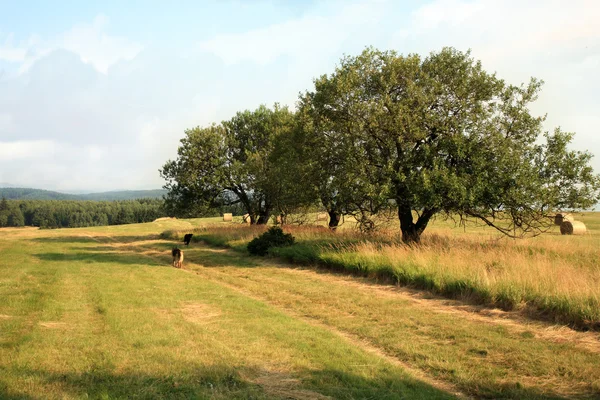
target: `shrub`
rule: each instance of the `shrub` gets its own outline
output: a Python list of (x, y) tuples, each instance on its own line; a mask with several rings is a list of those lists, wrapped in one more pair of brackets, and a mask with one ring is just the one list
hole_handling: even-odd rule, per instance
[(268, 253), (269, 248), (274, 247), (280, 247), (293, 245), (295, 240), (291, 234), (285, 234), (280, 227), (272, 227), (266, 232), (250, 241), (247, 247), (248, 250), (251, 254), (263, 256)]
[(160, 239), (169, 240), (179, 240), (179, 236), (177, 231), (173, 230), (167, 230), (162, 232), (161, 232), (159, 236)]

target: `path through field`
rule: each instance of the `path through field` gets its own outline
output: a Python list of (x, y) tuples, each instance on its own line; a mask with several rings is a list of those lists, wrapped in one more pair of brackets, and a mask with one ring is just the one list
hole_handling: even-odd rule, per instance
[(0, 341), (0, 398), (286, 398), (291, 399), (360, 398), (596, 398), (600, 396), (600, 337), (597, 332), (579, 332), (563, 327), (529, 321), (519, 314), (465, 305), (460, 302), (429, 296), (423, 292), (390, 286), (310, 268), (297, 268), (274, 260), (251, 257), (229, 250), (211, 248), (195, 243), (185, 250), (184, 270), (170, 268), (172, 242), (157, 239), (167, 223), (54, 231), (0, 230)]

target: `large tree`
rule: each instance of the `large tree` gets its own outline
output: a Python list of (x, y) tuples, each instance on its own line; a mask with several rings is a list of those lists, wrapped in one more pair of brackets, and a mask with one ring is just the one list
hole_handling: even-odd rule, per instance
[(315, 89), (301, 99), (301, 104), (309, 103), (313, 127), (307, 131), (313, 135), (312, 142), (321, 142), (326, 148), (318, 156), (330, 154), (320, 181), (336, 182), (334, 193), (343, 193), (342, 184), (346, 182), (351, 194), (342, 197), (344, 207), (379, 208), (391, 203), (396, 207), (403, 240), (408, 243), (418, 242), (432, 217), (439, 213), (457, 214), (476, 217), (511, 237), (541, 233), (550, 226), (549, 213), (562, 208), (584, 208), (595, 204), (599, 197), (600, 179), (589, 166), (590, 153), (567, 150), (573, 135), (557, 129), (552, 133), (542, 133), (543, 117), (532, 117), (528, 107), (537, 97), (542, 83), (534, 79), (527, 85), (513, 86), (487, 72), (468, 54), (448, 47), (423, 59), (417, 55), (402, 56), (392, 51), (383, 52), (370, 48), (357, 57), (345, 57), (332, 75), (319, 77), (315, 82)]
[(315, 80), (316, 90), (301, 95), (298, 104), (297, 116), (301, 126), (296, 141), (299, 145), (306, 148), (304, 161), (312, 171), (311, 177), (321, 203), (329, 213), (329, 228), (335, 230), (344, 215), (350, 215), (356, 218), (361, 229), (368, 230), (373, 227), (373, 216), (382, 214), (390, 206), (387, 182), (380, 176), (381, 171), (368, 166), (364, 161), (364, 153), (363, 142), (352, 135), (349, 129), (354, 123), (352, 119), (358, 117), (345, 107), (344, 101), (334, 80), (324, 76)]
[(204, 128), (198, 127), (186, 131), (178, 151), (178, 158), (167, 162), (160, 171), (162, 177), (167, 180), (165, 187), (169, 191), (166, 197), (167, 206), (173, 212), (179, 215), (196, 215), (222, 205), (241, 203), (251, 219), (252, 223), (265, 224), (276, 207), (280, 193), (280, 187), (276, 160), (272, 156), (276, 140), (279, 136), (288, 134), (293, 127), (293, 115), (287, 108), (276, 106), (272, 110), (262, 105), (254, 111), (239, 112), (230, 120)]

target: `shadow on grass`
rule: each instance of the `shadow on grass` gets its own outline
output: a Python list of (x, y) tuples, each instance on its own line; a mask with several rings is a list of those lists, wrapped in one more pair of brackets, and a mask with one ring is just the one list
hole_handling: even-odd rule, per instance
[(43, 261), (52, 262), (83, 263), (89, 264), (102, 263), (150, 266), (164, 266), (164, 263), (162, 263), (149, 257), (141, 256), (135, 253), (121, 253), (107, 251), (105, 252), (81, 252), (65, 254), (66, 253), (44, 253), (34, 254), (33, 256)]
[[(190, 370), (169, 375), (148, 375), (136, 373), (126, 373), (120, 374), (102, 370), (83, 373), (56, 373), (38, 370), (26, 370), (18, 371), (21, 379), (36, 383), (43, 387), (47, 385), (49, 397), (72, 397), (98, 399), (126, 399), (133, 398), (156, 399), (323, 399), (327, 396), (344, 399), (368, 398), (373, 399), (404, 399), (408, 398), (437, 399), (450, 399), (454, 397), (427, 384), (402, 376), (387, 376), (380, 379), (370, 379), (336, 370), (301, 371), (302, 380), (283, 374), (257, 371), (225, 365), (198, 366)], [(10, 388), (0, 382), (0, 399), (32, 399), (36, 397), (25, 394), (18, 388)]]
[[(261, 399), (267, 398), (261, 388), (242, 379), (234, 368), (225, 366), (209, 366), (196, 369), (185, 374), (177, 375), (154, 376), (135, 373), (129, 374), (119, 374), (101, 369), (83, 373), (56, 373), (39, 370), (22, 370), (18, 371), (20, 378), (39, 383), (42, 387), (48, 385), (46, 396), (56, 398), (70, 397), (100, 399), (128, 399), (132, 398), (155, 399), (182, 399), (195, 398), (246, 399), (250, 398)], [(0, 399), (27, 399), (40, 398), (22, 394), (18, 388), (11, 390), (3, 386), (0, 381)]]
[(231, 253), (224, 251), (219, 251), (218, 249), (202, 248), (198, 248), (196, 249), (190, 249), (184, 250), (185, 258), (187, 261), (207, 267), (229, 267), (249, 268), (261, 266), (261, 264), (257, 262), (256, 258), (248, 256), (244, 257), (240, 257), (241, 254)]
[[(29, 382), (36, 382), (42, 387), (48, 385), (48, 395), (58, 398), (63, 397), (73, 397), (97, 399), (114, 398), (177, 399), (322, 399), (326, 397), (340, 399), (454, 399), (453, 395), (433, 387), (428, 384), (403, 375), (396, 375), (389, 373), (373, 378), (368, 378), (336, 369), (307, 370), (299, 371), (297, 377), (279, 373), (254, 370), (226, 365), (197, 365), (192, 369), (168, 375), (148, 375), (137, 373), (124, 373), (120, 374), (99, 369), (83, 373), (56, 373), (38, 370), (18, 370), (19, 377)], [(493, 391), (486, 391), (473, 394), (481, 397), (515, 399), (564, 399), (552, 393), (544, 393), (515, 384), (498, 385)], [(0, 399), (20, 399), (27, 400), (37, 398), (24, 393), (18, 388), (12, 389), (0, 381)]]
[(139, 241), (159, 239), (159, 234), (149, 234), (147, 235), (109, 236), (96, 235), (84, 236), (69, 236), (47, 237), (29, 239), (33, 242), (46, 243), (99, 243), (97, 242), (106, 243), (120, 242), (123, 243), (131, 243)]
[[(378, 378), (374, 380), (359, 377), (353, 374), (333, 369), (310, 371), (309, 382), (322, 393), (337, 399), (423, 399), (456, 398), (455, 396), (417, 380), (408, 378), (404, 379), (393, 375)], [(496, 384), (484, 385), (477, 387), (476, 392), (466, 394), (475, 398), (530, 399), (541, 399), (564, 400), (568, 398), (549, 391), (545, 393), (533, 388), (527, 388), (519, 383)]]

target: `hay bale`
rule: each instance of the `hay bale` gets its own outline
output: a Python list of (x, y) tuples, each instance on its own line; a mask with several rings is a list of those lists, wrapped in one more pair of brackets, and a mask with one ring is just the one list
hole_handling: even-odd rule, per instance
[(223, 216), (223, 220), (224, 222), (228, 222), (232, 221), (233, 217), (232, 213), (224, 213)]
[(243, 223), (250, 224), (251, 224), (251, 219), (249, 214), (244, 214), (242, 218), (243, 218)]
[(586, 228), (584, 223), (580, 221), (563, 221), (560, 226), (560, 231), (562, 235), (582, 235), (586, 233)]
[(561, 226), (562, 222), (565, 221), (570, 221), (570, 222), (574, 221), (574, 217), (569, 213), (557, 213), (554, 220), (554, 224), (558, 226)]
[(317, 216), (317, 221), (327, 221), (328, 219), (328, 213), (318, 213)]

